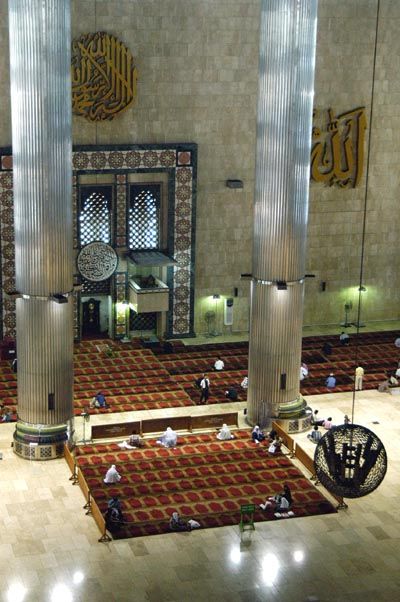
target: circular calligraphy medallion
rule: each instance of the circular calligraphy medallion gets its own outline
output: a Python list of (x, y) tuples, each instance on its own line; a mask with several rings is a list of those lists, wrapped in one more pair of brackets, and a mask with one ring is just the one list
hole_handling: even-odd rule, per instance
[(111, 276), (116, 270), (118, 263), (118, 257), (114, 249), (109, 245), (101, 241), (97, 241), (88, 244), (81, 249), (77, 258), (77, 266), (80, 274), (89, 281), (98, 282), (105, 280)]
[(379, 438), (370, 430), (362, 426), (354, 424), (335, 426), (327, 432), (319, 441), (316, 448), (314, 458), (314, 466), (317, 478), (327, 490), (339, 496), (347, 498), (357, 498), (365, 496), (375, 490), (383, 480), (387, 469), (387, 457), (385, 449)]

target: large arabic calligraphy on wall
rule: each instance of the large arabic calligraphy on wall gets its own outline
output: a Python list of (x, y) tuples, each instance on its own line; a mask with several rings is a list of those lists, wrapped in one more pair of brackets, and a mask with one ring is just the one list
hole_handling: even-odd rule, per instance
[(317, 182), (322, 182), (329, 186), (336, 185), (343, 188), (355, 188), (359, 183), (363, 173), (364, 153), (364, 137), (366, 126), (366, 120), (365, 107), (361, 107), (334, 117), (332, 109), (327, 110), (327, 122), (324, 124), (321, 118), (325, 113), (314, 111), (313, 117), (314, 121), (311, 160), (311, 179)]
[(138, 75), (131, 52), (116, 38), (104, 32), (83, 35), (72, 43), (72, 56), (71, 60), (72, 80), (72, 109), (74, 114), (83, 116), (92, 121), (111, 120), (117, 114), (129, 107), (136, 98), (137, 80)]

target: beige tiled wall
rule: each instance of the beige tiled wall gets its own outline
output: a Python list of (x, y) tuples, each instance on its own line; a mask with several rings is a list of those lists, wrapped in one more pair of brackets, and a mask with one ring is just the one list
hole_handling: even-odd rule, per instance
[[(81, 118), (74, 118), (73, 139), (75, 144), (143, 143), (175, 141), (196, 142), (198, 146), (198, 182), (196, 248), (196, 311), (195, 330), (200, 333), (206, 331), (205, 312), (213, 306), (208, 297), (215, 292), (230, 298), (238, 286), (239, 296), (235, 298), (233, 331), (248, 330), (248, 283), (240, 281), (240, 274), (251, 270), (252, 204), (254, 181), (259, 9), (260, 0), (155, 0), (151, 2), (112, 0), (73, 0), (73, 35), (104, 30), (117, 36), (132, 50), (139, 72), (137, 104), (110, 123), (91, 124)], [(398, 216), (400, 141), (400, 72), (397, 67), (400, 53), (400, 3), (381, 0), (374, 98), (364, 260), (364, 281), (368, 290), (363, 296), (363, 320), (399, 318)], [(351, 298), (356, 309), (360, 264), (366, 176), (365, 171), (361, 186), (353, 191), (313, 183), (311, 187), (307, 271), (317, 276), (306, 284), (305, 324), (339, 323), (344, 317), (343, 304)], [(319, 0), (319, 11), (315, 106), (320, 109), (331, 107), (339, 113), (361, 106), (367, 106), (369, 134), (377, 0)], [(7, 1), (0, 0), (0, 103), (0, 146), (11, 144), (8, 67)], [(224, 183), (229, 178), (244, 180), (243, 190), (229, 190)], [(320, 281), (326, 281), (326, 292), (320, 292)], [(222, 327), (222, 300), (219, 307), (220, 330)], [(355, 319), (355, 308), (350, 317)]]

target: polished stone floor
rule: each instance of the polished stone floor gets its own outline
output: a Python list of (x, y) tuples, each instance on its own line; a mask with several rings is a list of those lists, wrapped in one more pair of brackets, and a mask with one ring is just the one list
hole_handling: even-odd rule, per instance
[[(84, 513), (82, 495), (78, 487), (70, 485), (68, 467), (63, 460), (38, 463), (18, 459), (9, 448), (14, 424), (0, 424), (0, 448), (3, 458), (0, 463), (0, 600), (8, 602), (38, 601), (64, 602), (81, 601), (87, 602), (136, 601), (163, 602), (203, 601), (249, 602), (268, 601), (291, 602), (371, 602), (400, 600), (400, 563), (399, 464), (400, 396), (368, 391), (355, 394), (355, 421), (374, 430), (385, 444), (389, 459), (387, 476), (379, 488), (369, 496), (349, 503), (349, 508), (334, 515), (285, 520), (257, 524), (255, 532), (247, 533), (241, 538), (237, 526), (113, 542), (108, 544), (98, 543), (99, 532), (92, 518)], [(335, 423), (342, 422), (343, 415), (351, 413), (352, 393), (311, 396), (308, 401), (323, 414), (331, 414)], [(97, 420), (119, 422), (120, 416), (113, 414), (92, 419), (91, 425)], [(302, 445), (312, 452), (313, 444), (302, 434), (297, 436)], [(195, 412), (222, 410), (217, 405), (209, 408), (194, 408)], [(78, 437), (82, 437), (82, 420), (77, 418)], [(150, 415), (157, 416), (172, 410), (154, 410)], [(139, 413), (129, 413), (124, 419), (137, 418)], [(225, 404), (222, 409), (228, 411), (231, 407)], [(242, 408), (244, 403), (232, 406)]]

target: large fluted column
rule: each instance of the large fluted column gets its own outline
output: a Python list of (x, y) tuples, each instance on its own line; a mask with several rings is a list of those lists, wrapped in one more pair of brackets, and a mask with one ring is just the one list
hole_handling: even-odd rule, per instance
[(9, 0), (10, 63), (14, 190), (15, 254), (16, 289), (22, 296), (16, 304), (18, 372), (18, 417), (14, 448), (20, 455), (37, 459), (47, 459), (60, 453), (66, 436), (66, 422), (72, 418), (73, 376), (72, 275), (71, 128), (70, 37), (70, 0)]
[(299, 374), (301, 359), (301, 343), (304, 284), (310, 153), (313, 103), (313, 89), (316, 34), (317, 0), (262, 0), (261, 7), (259, 82), (255, 200), (254, 213), (253, 274), (251, 289), (251, 315), (249, 361), (248, 417), (250, 423), (268, 424), (271, 418), (277, 416), (279, 404), (295, 400), (299, 392)]

